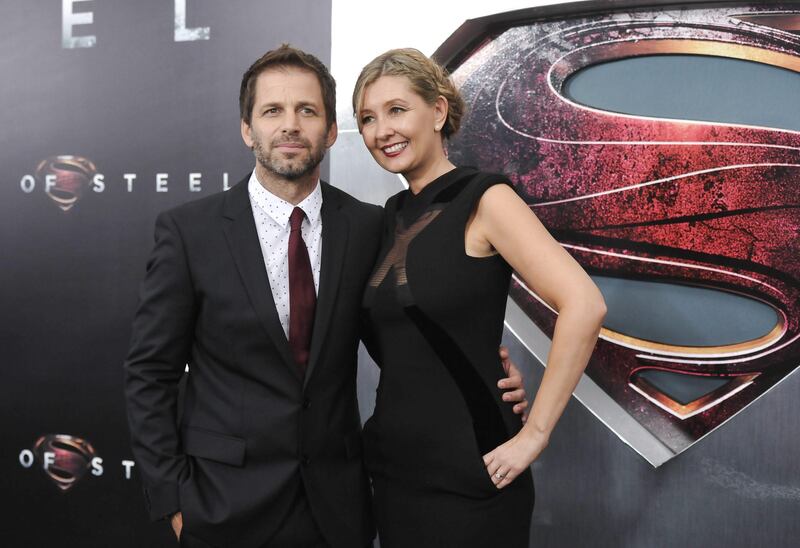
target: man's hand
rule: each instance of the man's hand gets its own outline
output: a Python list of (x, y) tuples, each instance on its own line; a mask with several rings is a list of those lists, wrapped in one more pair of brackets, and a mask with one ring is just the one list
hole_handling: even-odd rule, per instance
[(507, 375), (507, 377), (498, 381), (498, 387), (505, 391), (502, 396), (503, 401), (510, 402), (519, 402), (514, 405), (513, 410), (515, 414), (521, 414), (523, 424), (527, 419), (527, 412), (528, 402), (526, 398), (526, 393), (524, 389), (524, 380), (520, 372), (509, 356), (508, 348), (500, 346), (499, 352), (504, 370)]
[(183, 524), (182, 521), (182, 512), (178, 512), (173, 514), (170, 520), (172, 528), (175, 533), (178, 540), (180, 540), (181, 533)]

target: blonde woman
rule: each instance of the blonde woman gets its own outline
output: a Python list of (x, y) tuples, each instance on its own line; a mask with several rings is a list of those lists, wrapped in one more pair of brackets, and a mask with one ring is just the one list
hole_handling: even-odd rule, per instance
[[(384, 169), (405, 176), (410, 188), (388, 199), (382, 250), (363, 298), (370, 352), (382, 369), (374, 416), (365, 425), (366, 462), (373, 481), (375, 511), (381, 547), (527, 547), (535, 492), (529, 467), (543, 450), (592, 352), (606, 311), (602, 295), (585, 272), (553, 238), (514, 191), (506, 177), (452, 165), (446, 154), (445, 141), (458, 130), (465, 105), (443, 69), (415, 49), (388, 50), (363, 68), (353, 94), (354, 111), (365, 146)], [(496, 351), (501, 339), (506, 300), (512, 269), (559, 313), (546, 371), (525, 426), (494, 387), (505, 375)]]

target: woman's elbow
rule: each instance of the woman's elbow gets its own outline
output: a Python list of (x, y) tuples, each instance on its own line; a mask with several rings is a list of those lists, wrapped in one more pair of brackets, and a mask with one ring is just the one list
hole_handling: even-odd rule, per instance
[(594, 291), (592, 291), (587, 303), (588, 313), (596, 322), (601, 327), (607, 313), (607, 307), (602, 294), (595, 286)]
[(570, 299), (559, 312), (561, 315), (566, 310), (574, 311), (576, 315), (584, 320), (601, 326), (607, 314), (607, 309), (605, 301), (602, 294), (596, 286), (594, 286), (584, 291), (576, 292), (572, 294)]
[(601, 324), (605, 318), (607, 313), (607, 307), (605, 301), (601, 292), (597, 290), (596, 295), (592, 300), (593, 304), (592, 304), (594, 312), (599, 323)]

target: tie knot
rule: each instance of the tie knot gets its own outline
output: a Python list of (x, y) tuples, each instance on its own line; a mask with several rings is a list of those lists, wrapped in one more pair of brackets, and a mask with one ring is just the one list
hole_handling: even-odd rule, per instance
[(299, 207), (295, 207), (289, 219), (290, 223), (290, 230), (293, 231), (301, 229), (302, 222), (305, 216), (303, 209)]

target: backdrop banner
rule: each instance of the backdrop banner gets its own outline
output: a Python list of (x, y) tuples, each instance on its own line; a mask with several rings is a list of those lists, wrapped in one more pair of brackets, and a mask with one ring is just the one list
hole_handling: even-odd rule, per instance
[(285, 41), (330, 61), (330, 1), (303, 0), (287, 3), (241, 0), (234, 4), (209, 0), (63, 0), (59, 2), (17, 3), (0, 17), (0, 104), (0, 247), (3, 256), (0, 271), (0, 337), (2, 429), (0, 488), (4, 498), (3, 546), (175, 546), (167, 524), (148, 525), (136, 467), (130, 448), (122, 392), (122, 372), (139, 285), (152, 244), (155, 215), (166, 208), (226, 189), (248, 174), (255, 160), (240, 138), (238, 100), (241, 75), (257, 57)]

